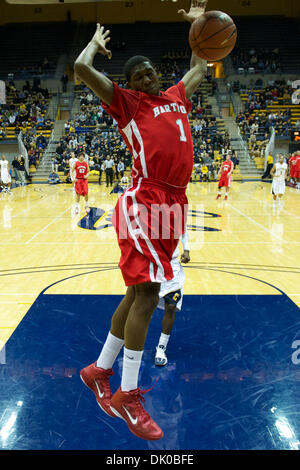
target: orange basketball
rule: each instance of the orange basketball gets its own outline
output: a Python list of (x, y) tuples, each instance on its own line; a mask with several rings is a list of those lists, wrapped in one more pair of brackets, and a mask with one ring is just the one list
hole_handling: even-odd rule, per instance
[(220, 11), (208, 11), (192, 23), (189, 32), (189, 44), (195, 55), (209, 61), (216, 61), (225, 58), (233, 49), (235, 45), (237, 37), (237, 29), (231, 17), (225, 13)]

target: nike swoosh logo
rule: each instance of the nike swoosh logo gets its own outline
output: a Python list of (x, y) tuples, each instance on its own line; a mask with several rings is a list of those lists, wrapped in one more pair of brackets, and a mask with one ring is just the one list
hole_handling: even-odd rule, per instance
[(102, 398), (103, 398), (104, 394), (104, 392), (101, 392), (101, 391), (96, 381), (94, 381), (98, 392), (99, 397)]
[(135, 359), (134, 358), (134, 356), (130, 357), (131, 356), (126, 355), (127, 358), (131, 360)]
[(124, 409), (132, 424), (135, 425), (137, 424), (138, 419), (137, 417), (134, 419), (129, 412), (125, 407), (124, 405), (123, 408)]

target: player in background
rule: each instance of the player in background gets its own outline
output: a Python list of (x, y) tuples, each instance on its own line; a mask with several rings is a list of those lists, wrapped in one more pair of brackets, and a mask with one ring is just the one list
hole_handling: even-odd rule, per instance
[(272, 181), (271, 192), (273, 196), (274, 201), (276, 201), (278, 196), (278, 198), (279, 202), (285, 192), (285, 188), (287, 175), (288, 167), (287, 163), (286, 163), (283, 155), (279, 155), (279, 161), (275, 164), (271, 170), (270, 174), (273, 179)]
[(234, 168), (234, 164), (231, 160), (231, 155), (227, 153), (225, 161), (222, 164), (217, 175), (217, 178), (221, 177), (220, 178), (218, 185), (218, 193), (216, 199), (219, 199), (221, 196), (221, 188), (225, 186), (225, 195), (224, 199), (227, 200), (228, 198), (228, 194), (231, 183), (231, 176)]
[(171, 263), (172, 263), (174, 275), (173, 279), (162, 283), (160, 288), (158, 308), (163, 309), (164, 311), (164, 315), (162, 321), (162, 331), (156, 348), (155, 361), (155, 365), (160, 366), (165, 366), (168, 362), (166, 354), (166, 351), (175, 319), (176, 312), (181, 310), (183, 298), (183, 290), (185, 279), (185, 274), (181, 263), (188, 263), (190, 260), (190, 256), (189, 239), (187, 231), (181, 236), (181, 240), (183, 251), (179, 262), (179, 245), (175, 251)]
[[(186, 188), (190, 180), (193, 167), (193, 141), (188, 116), (193, 104), (189, 100), (199, 86), (207, 72), (207, 62), (192, 53), (190, 69), (178, 83), (165, 91), (161, 91), (157, 73), (151, 61), (146, 56), (134, 56), (127, 61), (124, 68), (127, 84), (123, 89), (93, 67), (94, 57), (98, 52), (111, 58), (111, 53), (106, 47), (110, 33), (98, 24), (95, 35), (76, 60), (75, 73), (101, 100), (105, 109), (117, 122), (118, 128), (134, 159), (134, 166), (132, 174), (132, 185), (120, 196), (114, 211), (113, 220), (121, 253), (119, 265), (127, 288), (126, 294), (112, 316), (109, 332), (98, 359), (93, 363), (81, 370), (80, 375), (85, 384), (93, 391), (100, 407), (110, 416), (122, 418), (127, 424), (130, 431), (138, 437), (149, 440), (161, 439), (164, 433), (143, 406), (145, 392), (138, 387), (139, 372), (149, 325), (159, 300), (160, 283), (173, 278), (174, 274), (171, 264), (172, 256), (185, 229), (187, 203)], [(167, 224), (170, 230), (169, 237), (152, 235), (153, 225), (150, 218), (154, 205), (166, 209), (176, 206), (178, 212)], [(123, 352), (122, 374), (120, 387), (112, 395), (109, 380), (113, 372), (112, 367), (122, 348)], [(189, 13), (182, 10), (183, 17), (191, 23), (205, 12), (206, 1), (192, 0)], [(145, 207), (149, 216), (146, 221), (148, 235), (142, 228), (143, 221), (135, 209), (137, 205)], [(128, 214), (134, 214), (135, 230)], [(166, 229), (161, 222), (155, 229)], [(182, 228), (178, 230), (179, 223)]]
[(4, 187), (4, 192), (7, 193), (5, 192), (11, 193), (11, 189), (10, 191), (11, 185), (11, 176), (9, 172), (10, 166), (9, 168), (9, 163), (4, 154), (1, 156), (0, 165), (1, 169), (0, 178)]
[(75, 189), (76, 199), (75, 214), (78, 214), (80, 211), (80, 196), (84, 197), (85, 201), (85, 209), (87, 214), (89, 212), (88, 197), (88, 186), (89, 166), (85, 159), (85, 155), (83, 151), (78, 154), (78, 159), (73, 166), (73, 170), (75, 173)]
[(73, 193), (75, 196), (75, 180), (76, 176), (75, 167), (74, 169), (75, 164), (78, 160), (76, 157), (74, 151), (70, 152), (69, 167), (69, 172), (70, 178), (72, 182), (73, 186)]
[(288, 161), (288, 173), (290, 182), (294, 184), (296, 187), (296, 180), (295, 176), (297, 160), (297, 156), (296, 153), (293, 153), (290, 157)]
[(289, 160), (289, 165), (290, 177), (292, 178), (296, 188), (300, 190), (300, 150), (297, 150), (292, 156)]

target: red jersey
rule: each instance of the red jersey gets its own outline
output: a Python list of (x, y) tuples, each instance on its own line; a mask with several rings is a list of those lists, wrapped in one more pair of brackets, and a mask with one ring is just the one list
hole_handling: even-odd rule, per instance
[(290, 156), (289, 163), (290, 167), (296, 167), (297, 163), (297, 156), (295, 155), (291, 157)]
[(299, 173), (300, 169), (300, 155), (297, 155), (296, 158), (296, 171), (298, 171)]
[(146, 94), (142, 92), (121, 88), (114, 82), (114, 95), (112, 104), (108, 106), (103, 102), (104, 109), (117, 121), (119, 130), (129, 150), (134, 158), (132, 174), (133, 181), (141, 177), (155, 179), (176, 186), (187, 187), (193, 168), (193, 143), (188, 116), (193, 104), (186, 98), (184, 82), (180, 81), (177, 85), (173, 86), (166, 91), (161, 91), (159, 96)]
[(222, 173), (220, 174), (225, 175), (223, 174), (227, 175), (231, 170), (233, 165), (233, 163), (230, 159), (229, 161), (225, 160), (222, 164), (221, 171), (222, 169)]
[(87, 175), (88, 171), (88, 166), (86, 162), (84, 161), (82, 162), (78, 161), (75, 163), (76, 179), (82, 179)]

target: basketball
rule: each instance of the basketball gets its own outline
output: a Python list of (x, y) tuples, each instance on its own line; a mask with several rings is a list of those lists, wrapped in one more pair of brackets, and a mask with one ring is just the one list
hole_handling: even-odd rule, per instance
[(231, 17), (226, 13), (219, 11), (208, 11), (192, 23), (189, 33), (189, 43), (192, 50), (197, 56), (205, 60), (214, 61), (220, 60), (228, 56), (233, 49), (235, 45), (237, 37), (237, 29)]

